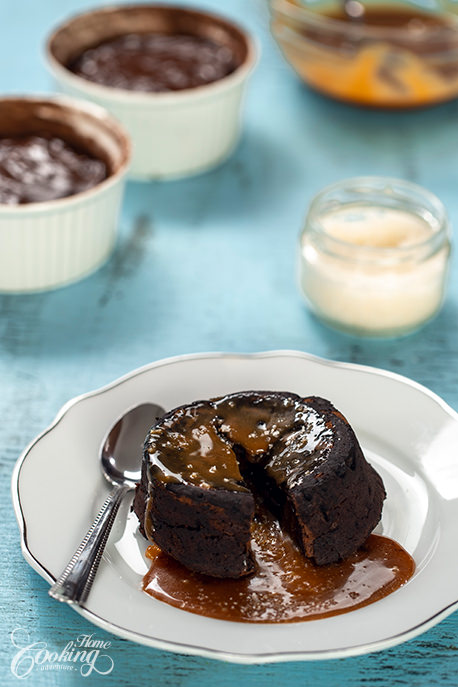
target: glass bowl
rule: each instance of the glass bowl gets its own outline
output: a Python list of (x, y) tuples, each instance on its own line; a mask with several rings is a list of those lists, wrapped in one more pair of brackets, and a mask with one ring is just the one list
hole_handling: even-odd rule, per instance
[(272, 32), (287, 60), (307, 85), (320, 92), (336, 99), (359, 105), (386, 108), (411, 108), (447, 101), (458, 96), (458, 17), (455, 12), (456, 4), (440, 0), (423, 0), (387, 2), (364, 0), (271, 0)]

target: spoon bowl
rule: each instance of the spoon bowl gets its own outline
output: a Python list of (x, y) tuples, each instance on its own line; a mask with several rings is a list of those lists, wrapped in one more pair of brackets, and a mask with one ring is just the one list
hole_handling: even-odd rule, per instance
[(102, 445), (100, 453), (102, 470), (106, 479), (113, 485), (125, 485), (132, 489), (140, 479), (141, 473), (139, 458), (142, 454), (143, 443), (148, 430), (165, 412), (160, 405), (149, 403), (145, 403), (131, 409), (118, 420), (107, 435)]

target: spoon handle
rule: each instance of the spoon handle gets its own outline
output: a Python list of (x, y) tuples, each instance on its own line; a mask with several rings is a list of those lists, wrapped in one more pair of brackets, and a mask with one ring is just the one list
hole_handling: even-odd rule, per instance
[(121, 502), (129, 487), (124, 486), (117, 486), (110, 492), (92, 525), (61, 575), (49, 589), (50, 596), (59, 601), (80, 605), (84, 603), (89, 593), (103, 553), (108, 537)]

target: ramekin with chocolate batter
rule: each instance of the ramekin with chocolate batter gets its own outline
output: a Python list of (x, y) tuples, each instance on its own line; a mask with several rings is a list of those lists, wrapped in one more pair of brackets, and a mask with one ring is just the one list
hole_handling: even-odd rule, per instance
[(204, 171), (225, 160), (236, 144), (239, 136), (241, 99), (246, 81), (256, 61), (256, 49), (252, 38), (237, 25), (221, 17), (206, 12), (165, 5), (131, 5), (98, 9), (72, 18), (55, 30), (47, 42), (47, 59), (60, 91), (91, 100), (107, 108), (125, 125), (133, 140), (132, 176), (142, 179), (153, 179), (186, 176)]
[(130, 155), (130, 141), (122, 126), (100, 107), (68, 98), (24, 97), (0, 97), (0, 292), (26, 292), (44, 290), (67, 284), (91, 273), (107, 259), (115, 242), (119, 209)]

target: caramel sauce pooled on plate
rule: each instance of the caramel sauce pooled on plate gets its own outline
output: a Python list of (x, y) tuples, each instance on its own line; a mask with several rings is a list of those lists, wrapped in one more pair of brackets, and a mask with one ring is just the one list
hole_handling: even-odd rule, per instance
[(154, 546), (149, 546), (146, 554), (151, 560), (151, 566), (143, 581), (143, 590), (155, 598), (187, 611), (209, 617), (240, 622), (269, 623), (295, 622), (322, 618), (344, 613), (372, 603), (388, 595), (404, 584), (414, 574), (415, 564), (411, 556), (398, 544), (389, 538), (372, 534), (358, 552), (340, 563), (320, 567), (305, 558), (269, 512), (263, 509), (258, 511), (252, 533), (252, 547), (256, 563), (256, 572), (251, 576), (239, 579), (219, 579), (193, 573)]

